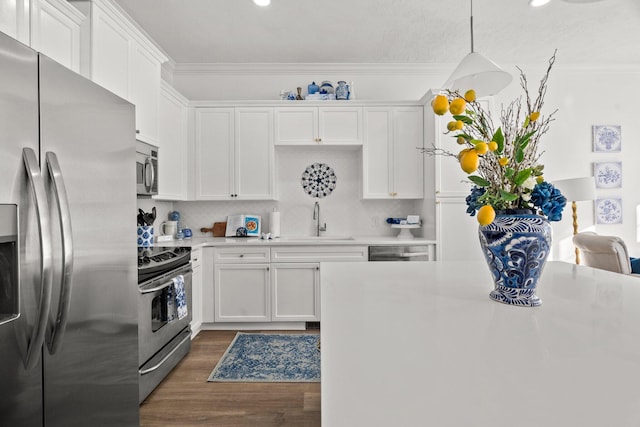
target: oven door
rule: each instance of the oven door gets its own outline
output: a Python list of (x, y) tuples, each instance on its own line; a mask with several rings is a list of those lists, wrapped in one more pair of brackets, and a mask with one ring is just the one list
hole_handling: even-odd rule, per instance
[[(192, 270), (190, 264), (139, 285), (139, 366), (141, 366), (159, 351), (184, 329), (189, 326), (192, 316)], [(181, 274), (184, 279), (185, 295), (188, 315), (179, 320), (175, 315), (174, 302), (174, 284), (173, 279)]]

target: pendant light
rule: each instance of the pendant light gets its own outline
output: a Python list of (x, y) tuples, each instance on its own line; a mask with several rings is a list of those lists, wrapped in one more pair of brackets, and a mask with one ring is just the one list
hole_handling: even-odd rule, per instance
[(496, 64), (479, 53), (474, 51), (473, 18), (473, 0), (470, 0), (471, 8), (470, 18), (471, 40), (471, 51), (458, 65), (444, 85), (444, 89), (457, 90), (463, 93), (470, 89), (474, 89), (478, 97), (495, 95), (507, 86), (512, 81), (513, 77), (510, 73), (504, 71)]

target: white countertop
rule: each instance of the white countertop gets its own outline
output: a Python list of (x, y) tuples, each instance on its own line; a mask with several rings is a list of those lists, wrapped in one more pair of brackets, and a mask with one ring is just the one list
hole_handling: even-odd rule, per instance
[(538, 294), (544, 304), (536, 308), (509, 306), (490, 300), (488, 295), (493, 286), (487, 266), (481, 263), (414, 262), (350, 263), (323, 263), (321, 281), (322, 425), (332, 427), (353, 426), (500, 427), (571, 427), (640, 427), (640, 279), (560, 262), (548, 262), (540, 282)]
[(261, 245), (269, 246), (276, 245), (293, 245), (297, 246), (322, 245), (435, 245), (436, 241), (422, 238), (406, 239), (399, 239), (395, 237), (367, 236), (355, 236), (350, 239), (345, 239), (341, 236), (323, 236), (319, 238), (299, 236), (284, 236), (276, 239), (265, 240), (255, 237), (193, 237), (189, 239), (165, 241), (155, 243), (154, 246), (174, 247), (185, 246), (195, 248), (209, 246), (241, 246), (246, 245), (250, 246)]

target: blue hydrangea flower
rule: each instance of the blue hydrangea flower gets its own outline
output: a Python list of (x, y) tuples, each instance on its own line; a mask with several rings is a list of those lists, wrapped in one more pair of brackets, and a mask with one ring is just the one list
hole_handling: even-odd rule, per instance
[(531, 201), (535, 207), (537, 207), (542, 210), (543, 214), (546, 215), (549, 221), (560, 221), (562, 218), (562, 212), (566, 204), (566, 199), (559, 190), (549, 183), (543, 182), (536, 185), (531, 194)]
[(466, 197), (466, 203), (468, 207), (466, 212), (470, 214), (470, 216), (475, 216), (476, 211), (483, 205), (478, 204), (478, 198), (485, 193), (485, 189), (473, 185), (470, 195)]

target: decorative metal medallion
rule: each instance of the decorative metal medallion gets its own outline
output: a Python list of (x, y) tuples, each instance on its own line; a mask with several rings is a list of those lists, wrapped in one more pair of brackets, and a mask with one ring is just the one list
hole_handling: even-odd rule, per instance
[(305, 192), (312, 197), (317, 198), (323, 198), (326, 196), (330, 195), (335, 188), (337, 179), (333, 169), (326, 164), (322, 163), (314, 163), (306, 168), (306, 169), (302, 175), (301, 184)]

